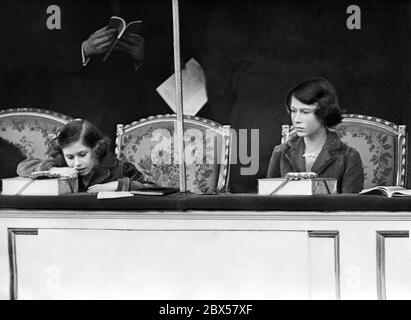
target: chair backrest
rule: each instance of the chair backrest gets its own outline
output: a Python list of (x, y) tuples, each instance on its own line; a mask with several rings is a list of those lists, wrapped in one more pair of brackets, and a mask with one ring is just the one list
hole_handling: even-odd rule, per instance
[[(176, 114), (152, 116), (126, 125), (119, 124), (117, 127), (116, 154), (119, 160), (125, 159), (135, 165), (143, 174), (147, 181), (151, 181), (163, 186), (180, 188), (179, 176), (178, 151), (175, 145), (175, 137), (177, 122)], [(223, 126), (213, 121), (198, 117), (184, 115), (184, 139), (187, 191), (199, 193), (226, 192), (229, 178), (229, 162), (231, 138), (230, 126)]]
[[(406, 181), (406, 167), (407, 137), (405, 125), (398, 125), (388, 121), (378, 118), (364, 115), (354, 114), (344, 114), (342, 121), (336, 128), (336, 129), (342, 141), (355, 148), (360, 154), (364, 168), (364, 188), (370, 188), (379, 185), (396, 185), (405, 187)], [(295, 132), (294, 127), (287, 125), (282, 125), (282, 143), (286, 142)]]
[(41, 159), (47, 159), (49, 151), (48, 148), (48, 143), (57, 132), (59, 128), (71, 120), (72, 118), (62, 114), (44, 109), (30, 108), (17, 108), (11, 109), (0, 110), (0, 137), (18, 147), (26, 157), (33, 157)]

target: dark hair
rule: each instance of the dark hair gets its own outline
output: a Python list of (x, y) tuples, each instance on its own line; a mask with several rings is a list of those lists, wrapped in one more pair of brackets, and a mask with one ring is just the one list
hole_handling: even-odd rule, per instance
[(92, 149), (92, 151), (99, 161), (106, 156), (110, 147), (110, 139), (103, 136), (96, 126), (95, 126), (90, 122), (86, 120), (73, 120), (64, 125), (59, 131), (56, 137), (50, 141), (49, 145), (51, 149), (51, 156), (61, 165), (65, 165), (64, 155), (63, 157), (62, 149), (77, 141), (81, 141), (86, 146)]
[(293, 97), (303, 103), (309, 105), (316, 105), (317, 107), (314, 113), (326, 127), (333, 127), (340, 123), (342, 118), (336, 89), (332, 83), (325, 79), (321, 78), (313, 78), (305, 81), (293, 88), (288, 94), (286, 100), (286, 107), (289, 112), (291, 112), (290, 108), (291, 98)]

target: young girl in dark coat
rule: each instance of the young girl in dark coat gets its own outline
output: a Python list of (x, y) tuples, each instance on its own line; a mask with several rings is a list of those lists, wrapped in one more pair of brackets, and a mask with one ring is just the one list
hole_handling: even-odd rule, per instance
[(291, 90), (286, 99), (286, 107), (291, 116), (292, 123), (297, 133), (284, 144), (275, 147), (270, 161), (267, 178), (283, 177), (289, 172), (304, 172), (309, 171), (314, 172), (321, 178), (337, 178), (337, 188), (339, 193), (357, 193), (362, 190), (364, 181), (364, 174), (362, 162), (358, 151), (342, 142), (334, 128), (342, 120), (336, 89), (329, 81), (322, 78), (316, 78), (305, 81)]
[(128, 162), (119, 162), (109, 150), (110, 140), (104, 137), (96, 127), (88, 121), (84, 120), (74, 120), (63, 126), (57, 136), (50, 143), (51, 151), (51, 158), (46, 160), (35, 159), (33, 158), (22, 161), (17, 168), (17, 174), (21, 176), (27, 176), (36, 171), (42, 171), (47, 170), (52, 173), (71, 178), (78, 177), (79, 181), (79, 192), (86, 192), (95, 193), (101, 191), (118, 191), (139, 189), (145, 186), (153, 186), (153, 184), (144, 181), (142, 173), (138, 171), (134, 165)]

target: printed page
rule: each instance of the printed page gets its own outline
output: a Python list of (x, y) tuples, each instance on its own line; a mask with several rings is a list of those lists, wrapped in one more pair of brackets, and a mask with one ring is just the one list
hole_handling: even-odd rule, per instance
[(126, 23), (125, 23), (124, 19), (121, 18), (116, 16), (112, 16), (109, 21), (107, 28), (108, 29), (114, 28), (117, 29), (117, 38), (114, 40), (109, 49), (106, 53), (103, 59), (103, 63), (108, 58), (115, 46), (118, 40), (121, 36), (125, 30)]
[[(201, 66), (196, 60), (192, 58), (186, 63), (185, 67), (182, 71), (183, 109), (183, 114), (195, 116), (208, 100), (206, 90), (206, 81), (204, 72)], [(176, 104), (175, 83), (175, 75), (172, 75), (156, 89), (156, 90), (174, 112), (175, 114), (177, 110)]]
[(403, 189), (405, 190), (401, 190), (393, 192), (393, 196), (411, 196), (411, 189)]
[(405, 190), (403, 187), (399, 186), (378, 186), (367, 189), (364, 189), (360, 192), (359, 193), (360, 195), (365, 194), (380, 194), (390, 196), (393, 192)]
[(128, 191), (99, 191), (97, 195), (97, 199), (105, 199), (118, 198), (127, 197), (131, 197), (134, 195)]
[(125, 30), (124, 32), (131, 33), (139, 33), (142, 25), (142, 21), (140, 20), (136, 20), (138, 21), (133, 21), (126, 25)]

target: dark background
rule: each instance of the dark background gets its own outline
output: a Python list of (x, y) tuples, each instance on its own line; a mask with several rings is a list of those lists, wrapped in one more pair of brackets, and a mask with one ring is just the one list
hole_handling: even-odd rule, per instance
[[(285, 95), (289, 89), (306, 78), (317, 76), (325, 77), (336, 85), (342, 108), (349, 112), (376, 116), (411, 128), (410, 51), (410, 1), (299, 1), (196, 1), (180, 0), (182, 55), (183, 63), (194, 57), (201, 63), (206, 73), (209, 103), (197, 114), (237, 129), (259, 129), (259, 169), (256, 175), (242, 176), (239, 170), (245, 165), (232, 165), (231, 190), (235, 192), (253, 191), (256, 187), (256, 178), (265, 177), (272, 148), (281, 140), (281, 125), (290, 121), (284, 107)], [(1, 2), (1, 41), (4, 46), (0, 52), (1, 65), (0, 108), (21, 107), (41, 107), (61, 112), (71, 116), (89, 118), (113, 137), (116, 123), (129, 123), (142, 117), (172, 112), (156, 93), (155, 88), (173, 73), (171, 0), (157, 1), (120, 1), (122, 8), (121, 16), (129, 15), (126, 20), (136, 17), (144, 20), (143, 34), (146, 41), (146, 58), (142, 69), (130, 73), (130, 62), (120, 53), (104, 66), (98, 61), (83, 69), (80, 63), (80, 44), (90, 33), (103, 26), (113, 13), (107, 1), (85, 1), (7, 0)], [(62, 6), (62, 30), (47, 30), (46, 25), (46, 7), (53, 4)], [(346, 28), (347, 6), (355, 4), (361, 8), (361, 30), (350, 30)], [(408, 187), (411, 186), (411, 161), (408, 161)]]

